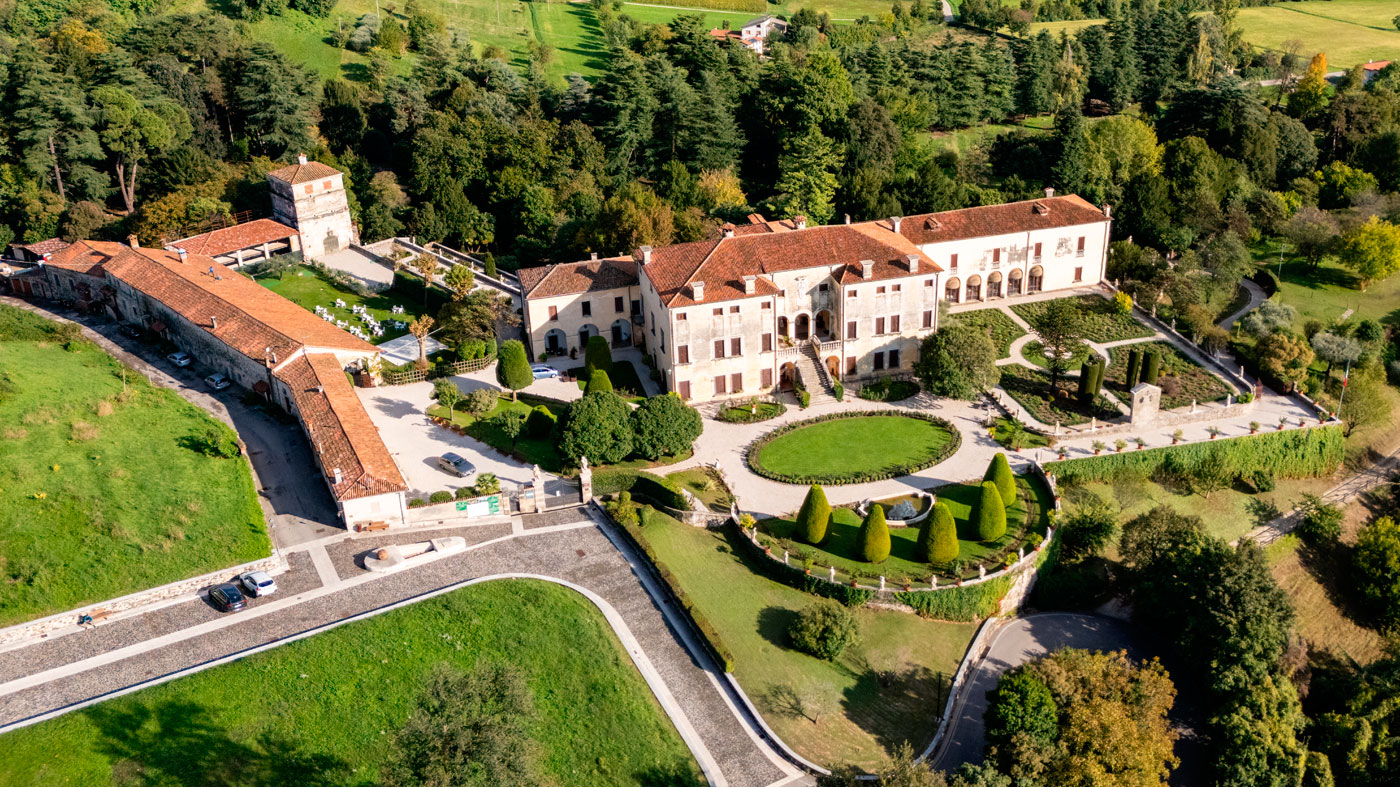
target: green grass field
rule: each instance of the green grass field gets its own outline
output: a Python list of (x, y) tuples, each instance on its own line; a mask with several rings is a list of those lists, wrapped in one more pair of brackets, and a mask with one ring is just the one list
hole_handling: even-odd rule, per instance
[[(761, 523), (762, 529), (778, 538), (791, 539), (799, 561), (809, 555), (822, 569), (834, 565), (840, 573), (849, 574), (854, 571), (886, 576), (888, 581), (898, 584), (901, 578), (920, 580), (926, 585), (930, 566), (918, 558), (915, 548), (920, 527), (890, 528), (892, 554), (881, 564), (866, 563), (860, 556), (861, 544), (860, 536), (861, 516), (852, 508), (836, 508), (825, 539), (818, 547), (797, 541), (795, 521), (788, 519), (769, 519)], [(968, 576), (976, 576), (976, 564), (987, 561), (1020, 539), (1023, 524), (1028, 532), (1044, 532), (1043, 514), (1052, 502), (1039, 487), (1033, 487), (1018, 476), (1019, 498), (1007, 511), (1008, 534), (995, 542), (988, 543), (978, 540), (975, 522), (970, 518), (980, 495), (980, 486), (969, 484), (946, 485), (935, 490), (938, 500), (946, 504), (954, 517), (959, 537), (959, 553), (957, 559), (963, 562)]]
[[(14, 340), (0, 340), (0, 589), (0, 625), (9, 625), (268, 556), (271, 547), (247, 462), (242, 458), (211, 458), (199, 450), (205, 429), (229, 430), (171, 391), (157, 388), (98, 348), (85, 342), (73, 353), (54, 341)], [(0, 324), (19, 320), (43, 331), (50, 323), (1, 305)], [(15, 335), (0, 329), (0, 338)]]
[(907, 614), (862, 608), (855, 611), (861, 630), (861, 642), (832, 664), (793, 650), (788, 644), (787, 632), (798, 611), (818, 601), (815, 597), (761, 576), (744, 551), (724, 532), (695, 528), (648, 510), (644, 513), (645, 538), (736, 656), (735, 675), (776, 733), (803, 756), (825, 765), (849, 764), (869, 768), (884, 762), (891, 751), (903, 741), (920, 751), (933, 736), (949, 681), (976, 629), (972, 624), (938, 623)]
[[(394, 328), (394, 321), (409, 322), (424, 309), (420, 286), (418, 295), (402, 288), (397, 288), (366, 297), (336, 285), (311, 268), (298, 267), (285, 272), (280, 278), (258, 277), (257, 281), (265, 287), (310, 311), (319, 306), (325, 307), (340, 320), (345, 320), (352, 326), (358, 326), (368, 334), (365, 324), (351, 311), (355, 305), (363, 306), (375, 319), (383, 324), (384, 335), (370, 338), (371, 343), (379, 344), (406, 334), (408, 330)], [(401, 305), (406, 311), (402, 314), (393, 314), (391, 309)], [(339, 308), (333, 304), (338, 298), (346, 303), (346, 308)]]
[(1255, 245), (1253, 252), (1256, 260), (1280, 278), (1280, 289), (1275, 298), (1297, 309), (1299, 314), (1299, 330), (1303, 320), (1316, 319), (1327, 325), (1338, 322), (1349, 309), (1348, 320), (1373, 319), (1392, 325), (1400, 325), (1400, 275), (1372, 283), (1365, 291), (1357, 289), (1352, 272), (1333, 261), (1325, 260), (1314, 270), (1310, 270), (1302, 259), (1292, 254), (1286, 244), (1282, 266), (1278, 264), (1278, 242), (1271, 241)]
[(1053, 125), (1053, 117), (1049, 115), (1027, 117), (1014, 123), (1002, 124), (985, 124), (951, 131), (933, 132), (926, 135), (936, 149), (960, 154), (977, 145), (989, 141), (994, 137), (1006, 132), (1017, 130), (1023, 130), (1035, 133), (1049, 133)]
[(1400, 11), (1400, 6), (1391, 0), (1307, 0), (1303, 2), (1283, 2), (1272, 5), (1240, 9), (1238, 19), (1246, 40), (1255, 46), (1280, 50), (1286, 40), (1294, 39), (1304, 42), (1303, 54), (1306, 59), (1319, 50), (1327, 53), (1329, 67), (1345, 68), (1372, 60), (1385, 60), (1400, 57), (1400, 32), (1391, 21)]
[(520, 669), (535, 700), (530, 739), (537, 745), (545, 783), (574, 785), (701, 784), (697, 766), (598, 610), (575, 592), (554, 584), (526, 580), (502, 580), (469, 587), (7, 734), (1, 739), (6, 754), (0, 785), (75, 784), (363, 785), (376, 783), (382, 765), (392, 755), (392, 736), (410, 714), (427, 672), (444, 661), (464, 670), (484, 661), (506, 662)]
[(883, 415), (839, 419), (812, 424), (781, 435), (758, 451), (757, 462), (773, 472), (788, 475), (822, 475), (865, 472), (894, 465), (912, 464), (927, 460), (945, 446), (951, 438), (946, 429), (923, 419)]

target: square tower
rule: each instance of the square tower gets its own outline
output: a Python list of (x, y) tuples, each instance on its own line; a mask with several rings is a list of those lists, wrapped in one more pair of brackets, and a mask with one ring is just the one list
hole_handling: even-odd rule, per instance
[(298, 230), (301, 248), (305, 259), (314, 260), (359, 242), (358, 232), (351, 218), (342, 172), (319, 162), (311, 161), (303, 154), (298, 156), (298, 163), (270, 171), (268, 175), (275, 219)]

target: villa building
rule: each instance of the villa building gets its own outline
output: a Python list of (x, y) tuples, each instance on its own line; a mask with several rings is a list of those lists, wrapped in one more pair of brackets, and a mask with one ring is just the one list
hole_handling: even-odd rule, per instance
[(725, 225), (717, 239), (639, 250), (631, 256), (544, 266), (519, 272), (525, 298), (524, 325), (533, 357), (575, 353), (605, 324), (612, 345), (641, 347), (661, 373), (664, 387), (693, 402), (790, 389), (797, 382), (814, 392), (841, 382), (912, 370), (921, 338), (938, 328), (938, 303), (992, 305), (1034, 294), (1097, 285), (1104, 277), (1111, 222), (1109, 208), (1099, 209), (1075, 195), (1055, 197), (1049, 189), (1044, 199), (866, 222), (808, 227), (802, 217), (772, 222), (754, 214), (744, 226)]
[(782, 36), (787, 32), (788, 24), (785, 20), (769, 15), (764, 15), (745, 22), (737, 31), (724, 28), (711, 29), (710, 35), (719, 41), (730, 40), (736, 41), (762, 57), (765, 53), (765, 45), (770, 35)]

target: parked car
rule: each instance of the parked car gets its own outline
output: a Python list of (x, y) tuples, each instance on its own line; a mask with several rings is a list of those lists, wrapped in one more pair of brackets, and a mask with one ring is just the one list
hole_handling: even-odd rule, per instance
[(536, 364), (531, 366), (533, 378), (537, 380), (541, 379), (556, 378), (560, 378), (560, 372), (552, 367), (542, 364)]
[(231, 386), (231, 381), (228, 376), (222, 373), (215, 373), (205, 378), (204, 382), (215, 391), (223, 390)]
[(224, 583), (215, 586), (209, 590), (209, 598), (218, 611), (229, 612), (245, 609), (247, 603), (245, 597), (236, 584), (230, 583)]
[(448, 473), (466, 479), (475, 475), (476, 469), (468, 460), (454, 453), (446, 453), (438, 458), (438, 467)]
[(278, 590), (274, 579), (264, 571), (253, 571), (244, 573), (239, 577), (239, 581), (248, 594), (254, 597), (262, 597), (274, 594)]
[(168, 355), (166, 359), (176, 366), (182, 368), (188, 367), (192, 364), (194, 359), (187, 353), (183, 351), (178, 351)]
[(132, 324), (123, 324), (119, 329), (119, 333), (127, 338), (138, 339), (142, 337), (143, 331), (140, 326)]

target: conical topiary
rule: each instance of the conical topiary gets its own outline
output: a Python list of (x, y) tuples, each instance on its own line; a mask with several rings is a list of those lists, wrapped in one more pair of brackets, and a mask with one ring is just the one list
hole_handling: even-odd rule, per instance
[(954, 517), (944, 502), (940, 501), (934, 505), (929, 516), (925, 519), (918, 542), (918, 556), (927, 563), (944, 564), (954, 560), (959, 553), (959, 548)]
[(798, 514), (796, 532), (804, 542), (814, 545), (820, 544), (825, 538), (831, 511), (823, 489), (820, 485), (812, 485)]
[(1106, 363), (1101, 357), (1097, 358), (1093, 368), (1093, 374), (1090, 386), (1089, 400), (1091, 401), (1098, 396), (1102, 388), (1102, 384), (1106, 368)]
[(990, 481), (996, 484), (997, 489), (1004, 503), (1009, 506), (1016, 498), (1016, 488), (1015, 479), (1006, 456), (1003, 452), (998, 452), (993, 458), (984, 477), (984, 481)]
[(1142, 366), (1142, 354), (1140, 350), (1136, 349), (1129, 350), (1127, 365), (1125, 384), (1129, 390), (1136, 385), (1138, 381)]
[(585, 393), (592, 393), (598, 391), (615, 392), (607, 372), (600, 368), (594, 370), (590, 375), (586, 384)]
[(1001, 538), (1006, 533), (1006, 510), (1000, 494), (995, 483), (990, 481), (983, 481), (981, 488), (981, 494), (975, 514), (979, 539), (985, 542)]
[(1082, 402), (1087, 402), (1089, 398), (1088, 390), (1092, 379), (1092, 369), (1095, 358), (1091, 357), (1081, 365), (1077, 388), (1077, 397)]
[(865, 561), (872, 563), (881, 563), (889, 557), (891, 546), (890, 536), (883, 507), (879, 504), (872, 504), (870, 510), (863, 521), (861, 531), (862, 554)]
[(1160, 354), (1156, 352), (1146, 352), (1142, 377), (1142, 382), (1155, 385), (1159, 377), (1160, 365)]

